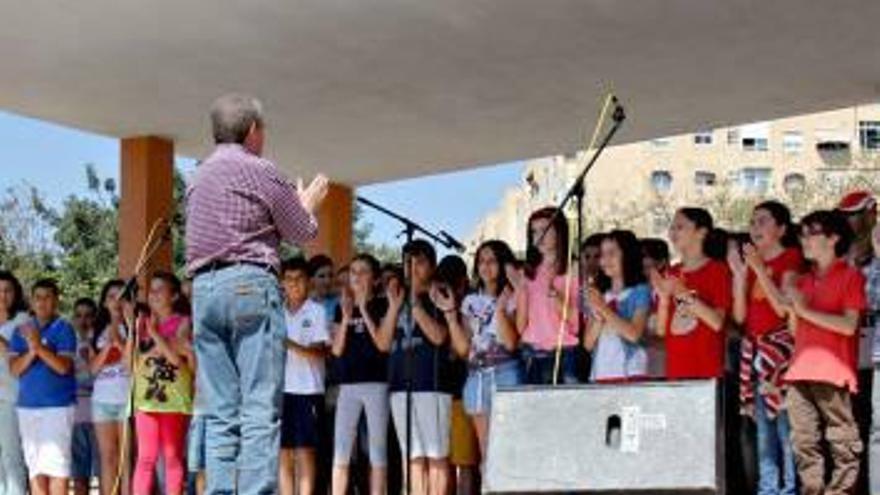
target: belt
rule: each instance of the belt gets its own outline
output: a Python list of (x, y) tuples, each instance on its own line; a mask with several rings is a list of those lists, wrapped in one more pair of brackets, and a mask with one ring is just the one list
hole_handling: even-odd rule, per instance
[(277, 276), (277, 269), (272, 265), (264, 263), (249, 261), (214, 261), (200, 267), (193, 272), (193, 277), (203, 274), (237, 266), (251, 266), (256, 267)]

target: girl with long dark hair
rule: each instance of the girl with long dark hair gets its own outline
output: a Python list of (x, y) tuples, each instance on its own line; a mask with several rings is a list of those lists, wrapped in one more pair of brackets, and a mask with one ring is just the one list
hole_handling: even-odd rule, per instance
[(666, 376), (673, 379), (720, 378), (724, 373), (725, 321), (731, 307), (731, 275), (727, 264), (715, 258), (724, 250), (718, 247), (727, 241), (720, 239), (711, 216), (706, 209), (688, 207), (677, 210), (669, 234), (671, 243), (679, 254), (680, 262), (669, 269), (664, 276), (654, 271), (651, 277), (654, 288), (659, 297), (657, 314), (658, 332), (665, 335), (667, 357)]
[[(579, 340), (578, 279), (575, 273), (570, 273), (569, 230), (566, 218), (553, 207), (536, 210), (528, 219), (527, 236), (528, 251), (524, 277), (518, 277), (513, 281), (516, 297), (516, 327), (521, 336), (521, 348), (526, 382), (530, 384), (573, 383), (578, 382), (576, 363)], [(558, 351), (560, 359), (558, 364), (556, 357)]]
[(28, 487), (27, 472), (23, 455), (16, 411), (16, 399), (18, 395), (18, 382), (11, 372), (7, 358), (10, 342), (16, 328), (27, 320), (27, 308), (21, 283), (10, 271), (0, 271), (0, 473), (4, 474), (0, 482), (0, 492), (10, 495), (24, 495)]
[(645, 378), (647, 374), (647, 354), (643, 339), (652, 305), (651, 291), (644, 274), (641, 247), (637, 238), (631, 231), (615, 230), (605, 235), (600, 246), (600, 279), (598, 285), (587, 288), (587, 296), (591, 313), (589, 329), (584, 340), (585, 347), (593, 352), (591, 382), (618, 382)]

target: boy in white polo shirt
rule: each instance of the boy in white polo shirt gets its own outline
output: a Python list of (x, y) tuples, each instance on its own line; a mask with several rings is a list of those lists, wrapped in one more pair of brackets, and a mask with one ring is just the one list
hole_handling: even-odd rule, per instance
[(287, 330), (285, 345), (287, 349), (281, 428), (281, 447), (279, 485), (281, 495), (292, 495), (296, 493), (309, 495), (315, 492), (316, 468), (316, 455), (323, 418), (324, 404), (325, 360), (330, 339), (327, 321), (324, 307), (309, 298), (310, 287), (309, 264), (302, 258), (294, 258), (283, 262), (280, 275), (285, 294), (285, 314)]

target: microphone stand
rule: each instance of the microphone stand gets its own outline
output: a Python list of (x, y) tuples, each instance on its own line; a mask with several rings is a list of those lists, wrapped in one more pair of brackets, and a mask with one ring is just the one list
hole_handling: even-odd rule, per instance
[[(412, 313), (413, 302), (408, 296), (404, 316), (404, 352), (404, 372), (406, 388), (405, 394), (406, 414), (405, 449), (404, 457), (405, 489), (407, 494), (412, 493), (412, 486), (410, 466), (410, 456), (412, 445), (413, 373), (413, 355), (412, 334), (414, 330), (414, 322)], [(417, 231), (438, 243), (449, 249), (456, 247), (446, 239), (431, 232), (407, 217), (394, 212), (363, 197), (357, 196), (357, 201), (378, 211), (402, 223), (405, 229), (400, 233), (406, 237), (406, 246), (412, 242)], [(402, 250), (401, 257), (405, 280), (405, 290), (411, 290), (412, 284), (412, 270), (406, 268), (406, 256)]]
[[(145, 271), (150, 262), (160, 247), (171, 240), (172, 224), (164, 215), (155, 221), (143, 245), (133, 273), (117, 296), (117, 300), (129, 300), (134, 307), (134, 321), (123, 314), (123, 318), (129, 329), (127, 336), (131, 349), (124, 354), (123, 359), (130, 360), (130, 383), (127, 408), (129, 414), (133, 410), (135, 398), (135, 382), (136, 378), (139, 338), (137, 331), (137, 299), (138, 279)], [(121, 460), (111, 492), (112, 495), (118, 495), (121, 490), (121, 484), (124, 472), (126, 472), (133, 449), (131, 420), (129, 417), (125, 423), (120, 454)]]
[[(575, 250), (578, 267), (578, 277), (579, 287), (584, 288), (584, 273), (580, 266), (581, 251), (582, 251), (584, 215), (583, 202), (585, 193), (584, 182), (587, 175), (622, 125), (626, 118), (624, 109), (615, 96), (613, 102), (615, 106), (612, 116), (613, 124), (604, 137), (590, 159), (584, 166), (563, 198), (545, 228), (528, 249), (536, 249), (552, 227), (554, 222), (560, 215), (564, 215), (564, 209), (573, 198), (576, 204), (577, 216), (576, 236), (577, 242)], [(578, 325), (579, 335), (583, 335), (584, 327), (581, 304), (578, 304)], [(554, 375), (553, 381), (554, 385), (557, 379)]]
[(446, 236), (455, 241), (444, 231), (440, 231), (440, 234), (436, 234), (428, 230), (406, 216), (397, 213), (361, 196), (357, 196), (356, 200), (361, 203), (390, 217), (402, 223), (405, 227), (401, 234), (406, 236), (408, 241), (413, 240), (414, 233), (418, 232), (437, 243), (442, 245), (448, 249), (459, 249)]

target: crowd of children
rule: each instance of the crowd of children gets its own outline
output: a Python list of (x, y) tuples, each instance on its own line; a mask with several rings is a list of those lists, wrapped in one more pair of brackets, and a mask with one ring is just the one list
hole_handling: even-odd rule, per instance
[[(746, 232), (717, 229), (708, 210), (683, 207), (673, 217), (667, 240), (641, 239), (626, 229), (590, 235), (574, 260), (567, 220), (550, 208), (534, 211), (527, 224), (528, 250), (520, 260), (502, 240), (487, 240), (476, 249), (471, 270), (454, 254), (439, 261), (432, 244), (418, 239), (404, 246), (402, 264), (382, 264), (364, 252), (337, 270), (326, 256), (285, 260), (278, 273), (286, 317), (284, 388), (280, 400), (279, 491), (284, 495), (322, 493), (399, 493), (407, 480), (414, 494), (476, 493), (487, 457), (493, 396), (497, 388), (572, 383), (621, 384), (644, 380), (715, 379), (738, 400), (724, 402), (723, 426), (738, 425), (727, 461), (738, 465), (733, 493), (781, 494), (866, 493), (879, 486), (880, 435), (870, 441), (874, 362), (880, 362), (880, 338), (873, 339), (880, 302), (880, 228), (876, 228), (876, 201), (861, 190), (847, 195), (834, 209), (815, 211), (795, 222), (787, 206), (772, 200), (755, 205)], [(102, 495), (200, 492), (204, 486), (204, 423), (195, 372), (187, 284), (168, 272), (152, 274), (143, 303), (131, 303), (120, 280), (107, 281), (97, 301), (84, 297), (73, 303), (70, 323), (59, 315), (59, 288), (51, 279), (34, 282), (27, 297), (14, 274), (0, 271), (0, 350), (10, 358), (0, 360), (0, 494), (86, 494), (96, 479)], [(740, 414), (751, 421), (729, 421)]]

